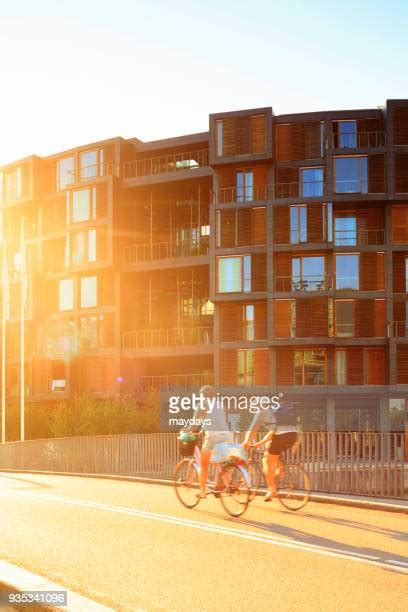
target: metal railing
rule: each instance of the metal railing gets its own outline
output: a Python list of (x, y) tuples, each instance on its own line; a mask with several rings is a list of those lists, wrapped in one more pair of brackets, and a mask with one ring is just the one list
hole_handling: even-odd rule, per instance
[(261, 185), (255, 185), (243, 187), (230, 187), (220, 188), (211, 192), (212, 196), (211, 200), (213, 204), (236, 203), (243, 203), (255, 201), (264, 201), (269, 199), (270, 186), (266, 184)]
[(384, 147), (386, 144), (386, 131), (356, 131), (342, 134), (333, 135), (333, 147), (340, 148), (373, 148)]
[[(299, 437), (299, 447), (285, 452), (285, 460), (301, 464), (310, 474), (312, 489), (316, 491), (407, 499), (408, 489), (405, 433), (349, 432), (302, 432)], [(136, 476), (146, 476), (172, 479), (179, 456), (176, 433), (156, 433), (89, 436), (54, 439), (44, 439), (21, 442), (10, 442), (0, 446), (0, 470), (31, 470), (96, 474), (110, 474)], [(242, 434), (237, 434), (237, 440), (242, 440)]]
[(201, 237), (200, 241), (187, 240), (176, 242), (160, 242), (138, 245), (128, 245), (123, 248), (123, 264), (134, 264), (147, 261), (166, 259), (191, 256), (206, 255), (209, 251), (209, 237)]
[(128, 331), (123, 333), (123, 350), (129, 350), (147, 348), (177, 346), (206, 345), (213, 343), (213, 327), (192, 327), (190, 328), (175, 328), (165, 329)]
[(408, 321), (392, 321), (390, 324), (390, 332), (393, 338), (394, 337), (408, 337)]
[(192, 170), (209, 165), (209, 149), (202, 149), (193, 151), (177, 153), (158, 157), (129, 161), (123, 163), (123, 178), (134, 178), (171, 172), (181, 170)]
[(278, 199), (320, 197), (324, 196), (324, 180), (317, 180), (315, 181), (293, 182), (275, 183), (274, 188), (274, 198)]
[(337, 246), (346, 246), (369, 245), (381, 245), (385, 243), (385, 229), (378, 228), (380, 229), (369, 229), (347, 230), (334, 230), (334, 244)]
[(67, 185), (89, 180), (100, 177), (109, 176), (114, 176), (119, 177), (120, 173), (120, 165), (112, 161), (107, 161), (85, 166), (80, 166), (78, 171), (76, 170), (72, 170), (67, 172), (71, 179), (69, 182), (65, 181), (63, 185), (60, 181), (59, 187), (61, 190), (66, 188)]
[(319, 291), (323, 291), (332, 289), (332, 275), (328, 274), (323, 274), (319, 275), (312, 275), (302, 278), (291, 276), (275, 276), (274, 283), (274, 290), (277, 292), (296, 292)]
[(154, 376), (142, 376), (137, 379), (137, 390), (140, 392), (153, 390), (168, 389), (175, 387), (179, 387), (187, 389), (194, 387), (200, 387), (205, 384), (213, 384), (213, 374), (209, 373), (195, 373), (191, 374), (158, 375)]

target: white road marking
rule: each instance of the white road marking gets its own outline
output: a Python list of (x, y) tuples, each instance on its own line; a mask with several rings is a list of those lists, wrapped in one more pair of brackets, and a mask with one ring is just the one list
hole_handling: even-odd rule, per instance
[(291, 540), (271, 535), (194, 520), (148, 511), (106, 504), (100, 502), (83, 500), (76, 498), (55, 495), (30, 493), (19, 491), (6, 490), (2, 492), (3, 495), (12, 496), (29, 497), (34, 499), (84, 507), (128, 515), (201, 530), (258, 542), (294, 549), (305, 552), (365, 563), (389, 569), (391, 565), (395, 571), (408, 574), (408, 563), (389, 560), (383, 560), (378, 557), (350, 551), (349, 550), (323, 546), (304, 542), (295, 539)]
[(68, 589), (62, 585), (54, 583), (43, 577), (32, 573), (22, 568), (0, 559), (0, 574), (1, 580), (11, 588), (17, 591), (56, 591), (67, 592), (67, 607), (63, 607), (55, 606), (55, 609), (66, 610), (76, 612), (108, 612), (114, 609), (107, 607)]

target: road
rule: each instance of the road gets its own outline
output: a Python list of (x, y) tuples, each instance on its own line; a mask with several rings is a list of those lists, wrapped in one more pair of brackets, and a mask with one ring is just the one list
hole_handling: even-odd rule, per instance
[(44, 577), (82, 595), (117, 610), (209, 610), (283, 610), (389, 610), (394, 612), (405, 610), (408, 596), (408, 515), (312, 503), (298, 513), (286, 512), (276, 500), (267, 505), (258, 497), (243, 517), (235, 520), (226, 517), (218, 500), (213, 497), (207, 498), (193, 511), (180, 506), (171, 487), (130, 482), (64, 476), (0, 473), (0, 558)]

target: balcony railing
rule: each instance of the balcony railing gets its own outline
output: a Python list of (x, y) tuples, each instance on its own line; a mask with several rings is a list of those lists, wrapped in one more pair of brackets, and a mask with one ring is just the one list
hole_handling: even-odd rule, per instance
[(213, 384), (213, 373), (197, 373), (195, 374), (183, 374), (165, 375), (147, 376), (139, 377), (137, 380), (137, 390), (140, 392), (144, 392), (152, 390), (167, 389), (174, 387), (190, 388), (191, 387), (199, 387), (205, 384)]
[(323, 291), (332, 289), (332, 275), (326, 274), (322, 274), (320, 275), (313, 275), (302, 278), (289, 276), (275, 276), (274, 287), (276, 292), (298, 292), (319, 291)]
[(151, 158), (124, 162), (123, 167), (123, 178), (134, 178), (152, 175), (167, 173), (180, 170), (193, 170), (202, 167), (208, 166), (209, 162), (209, 149), (202, 149), (188, 152), (184, 152)]
[(70, 180), (64, 182), (64, 184), (60, 183), (60, 189), (65, 189), (68, 185), (101, 177), (108, 176), (114, 176), (119, 177), (120, 171), (120, 165), (111, 161), (107, 161), (87, 166), (81, 166), (78, 171), (74, 170), (68, 171), (67, 174)]
[(381, 245), (385, 243), (385, 229), (362, 229), (354, 230), (334, 230), (334, 244), (337, 246), (346, 246), (369, 245)]
[(277, 199), (300, 198), (320, 197), (324, 196), (324, 180), (317, 180), (315, 181), (300, 182), (280, 183), (275, 183), (274, 188), (274, 198)]
[(255, 185), (244, 187), (227, 187), (212, 191), (212, 200), (213, 204), (219, 204), (236, 202), (241, 203), (246, 203), (254, 201), (264, 201), (268, 199), (270, 190), (269, 185), (265, 184), (261, 185)]
[(130, 245), (123, 248), (123, 264), (134, 264), (147, 261), (184, 257), (204, 255), (208, 254), (209, 250), (209, 241), (208, 237), (203, 237), (199, 243), (190, 240), (177, 242), (165, 242), (137, 245)]
[(130, 350), (148, 348), (179, 346), (206, 345), (213, 343), (213, 327), (194, 327), (192, 328), (179, 328), (148, 330), (140, 330), (124, 332), (123, 337), (123, 350)]
[(394, 337), (407, 337), (408, 339), (408, 321), (392, 321), (390, 325), (390, 332), (393, 338)]
[(373, 148), (384, 147), (386, 144), (386, 131), (363, 131), (359, 132), (357, 131), (337, 135), (337, 136), (333, 138), (333, 146), (339, 148)]

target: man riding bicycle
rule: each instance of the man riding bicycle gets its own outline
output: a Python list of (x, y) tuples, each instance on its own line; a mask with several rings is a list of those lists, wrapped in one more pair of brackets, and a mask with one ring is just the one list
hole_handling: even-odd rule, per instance
[[(246, 434), (243, 444), (246, 449), (251, 446), (258, 448), (265, 446), (266, 451), (263, 457), (263, 469), (268, 489), (263, 501), (270, 501), (277, 493), (276, 481), (275, 476), (280, 473), (281, 465), (281, 453), (296, 444), (297, 440), (297, 430), (296, 425), (288, 423), (292, 420), (288, 417), (287, 410), (281, 408), (278, 411), (270, 407), (267, 409), (261, 409), (254, 417), (249, 429)], [(257, 443), (251, 445), (251, 441), (259, 431), (266, 432), (266, 435)], [(279, 418), (286, 413), (286, 416)]]

